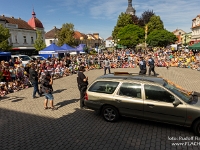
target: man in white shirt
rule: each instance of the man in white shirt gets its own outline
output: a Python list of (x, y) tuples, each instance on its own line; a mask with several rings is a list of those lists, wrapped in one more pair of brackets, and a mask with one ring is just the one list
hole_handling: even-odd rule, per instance
[(107, 68), (109, 71), (109, 75), (111, 73), (110, 68), (110, 60), (106, 57), (107, 58), (103, 61), (104, 71), (104, 76), (106, 73)]

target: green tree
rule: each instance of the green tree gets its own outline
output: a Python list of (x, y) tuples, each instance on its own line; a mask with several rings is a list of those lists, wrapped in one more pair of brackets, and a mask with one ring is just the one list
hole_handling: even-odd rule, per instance
[(37, 30), (36, 32), (37, 36), (37, 37), (34, 43), (34, 46), (37, 51), (39, 51), (45, 48), (46, 46), (46, 45), (42, 37), (42, 31)]
[(163, 22), (160, 18), (160, 16), (155, 16), (155, 15), (151, 17), (147, 25), (148, 25), (148, 34), (155, 30), (163, 30), (164, 28)]
[(129, 47), (134, 47), (138, 44), (142, 42), (144, 42), (144, 29), (136, 25), (132, 24), (131, 24), (129, 25), (128, 25), (123, 28), (121, 28), (118, 34), (117, 38), (121, 40), (117, 42), (119, 43), (117, 44), (123, 45)]
[(62, 46), (63, 44), (67, 44), (73, 46), (77, 45), (76, 41), (74, 37), (74, 25), (71, 23), (67, 23), (63, 24), (61, 29), (58, 33), (58, 46)]
[(9, 44), (8, 39), (10, 36), (11, 36), (9, 32), (9, 29), (8, 29), (4, 27), (2, 27), (4, 26), (0, 24), (0, 50), (7, 51), (5, 50), (9, 50), (13, 47)]
[(173, 43), (178, 40), (176, 36), (172, 33), (168, 31), (163, 29), (164, 30), (155, 30), (150, 33), (147, 38), (146, 41), (149, 46), (155, 47), (157, 46), (164, 47), (168, 46), (168, 45)]
[(117, 40), (117, 36), (120, 29), (126, 26), (126, 25), (133, 24), (133, 19), (131, 15), (130, 14), (122, 13), (121, 13), (118, 18), (116, 26), (115, 26), (113, 31), (112, 34), (113, 39)]

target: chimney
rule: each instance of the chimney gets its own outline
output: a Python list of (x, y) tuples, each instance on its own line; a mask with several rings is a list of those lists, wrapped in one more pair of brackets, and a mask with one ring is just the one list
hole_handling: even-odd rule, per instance
[(19, 20), (21, 20), (21, 18), (19, 16)]
[(14, 18), (13, 15), (11, 18), (15, 19)]
[(97, 39), (99, 39), (99, 33), (93, 33), (93, 36)]
[(2, 16), (3, 17), (5, 17), (4, 13)]

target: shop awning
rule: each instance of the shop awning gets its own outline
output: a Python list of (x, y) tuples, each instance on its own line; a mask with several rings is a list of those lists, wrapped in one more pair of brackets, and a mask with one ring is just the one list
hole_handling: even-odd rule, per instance
[(197, 43), (193, 45), (188, 47), (190, 49), (196, 50), (200, 50), (200, 42), (198, 43)]

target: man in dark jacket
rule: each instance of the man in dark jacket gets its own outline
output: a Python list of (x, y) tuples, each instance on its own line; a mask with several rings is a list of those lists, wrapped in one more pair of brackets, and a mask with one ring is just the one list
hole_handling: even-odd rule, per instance
[(142, 56), (141, 55), (139, 64), (140, 70), (139, 75), (145, 75), (147, 70), (146, 67), (146, 62)]
[(80, 66), (77, 79), (77, 82), (80, 93), (80, 108), (82, 109), (84, 106), (84, 97), (87, 89), (88, 83), (88, 77), (85, 76), (83, 72), (85, 71), (85, 70), (84, 66)]
[(33, 63), (32, 62), (31, 67), (29, 70), (29, 79), (33, 86), (34, 87), (33, 92), (33, 98), (36, 98), (36, 94), (37, 92), (40, 97), (41, 95), (40, 91), (39, 93), (38, 84), (38, 72), (36, 70), (35, 64)]
[(155, 67), (155, 63), (154, 60), (151, 55), (150, 53), (148, 56), (148, 59), (149, 71), (149, 75), (151, 75), (151, 70), (154, 74), (154, 76), (156, 76), (155, 69), (154, 71)]

